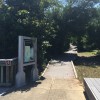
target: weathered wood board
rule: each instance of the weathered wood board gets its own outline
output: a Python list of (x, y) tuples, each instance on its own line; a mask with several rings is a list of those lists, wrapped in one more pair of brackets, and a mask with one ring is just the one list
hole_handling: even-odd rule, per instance
[(85, 91), (89, 99), (90, 100), (100, 100), (100, 78), (84, 78), (84, 83)]

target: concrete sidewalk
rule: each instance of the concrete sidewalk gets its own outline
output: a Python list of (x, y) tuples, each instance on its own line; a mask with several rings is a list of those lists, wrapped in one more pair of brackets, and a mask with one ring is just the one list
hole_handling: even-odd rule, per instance
[(72, 58), (74, 58), (73, 55), (74, 54), (68, 54), (71, 53), (71, 52), (73, 51), (66, 53), (64, 57), (60, 57), (60, 59), (54, 60), (51, 61), (47, 69), (43, 75), (41, 79), (41, 80), (38, 81), (34, 84), (30, 84), (32, 85), (26, 86), (21, 88), (10, 92), (6, 95), (4, 96), (0, 96), (0, 100), (86, 100), (84, 94), (84, 90), (82, 85), (79, 81), (79, 80), (75, 78), (75, 75), (74, 70), (71, 63)]
[(55, 64), (53, 60), (50, 65), (48, 67), (42, 78), (44, 80), (37, 81), (37, 83), (36, 84), (31, 86), (32, 87), (25, 87), (25, 88), (14, 91), (13, 91), (10, 93), (4, 96), (2, 96), (1, 95), (0, 100), (85, 100), (84, 93), (83, 95), (84, 90), (82, 86), (82, 84), (80, 84), (80, 82), (76, 79), (75, 78), (73, 70), (71, 63), (72, 62), (57, 62), (56, 60)]
[[(66, 62), (62, 61), (57, 63), (57, 60), (55, 64), (51, 63), (48, 68), (45, 74), (44, 75), (45, 78), (48, 79), (63, 79), (61, 80), (65, 79), (70, 78), (75, 78), (75, 74), (73, 69), (72, 64), (70, 61)], [(54, 62), (53, 60), (52, 62)]]
[(49, 92), (48, 99), (46, 100), (86, 100), (84, 94), (84, 90), (81, 83), (80, 84), (79, 79), (78, 81), (75, 77), (74, 69), (73, 69), (71, 61), (63, 62), (65, 61), (52, 61), (48, 68), (44, 74), (43, 76), (47, 79), (49, 79), (51, 86)]
[(40, 83), (42, 84), (40, 84), (36, 87), (32, 87), (31, 89), (22, 91), (23, 90), (15, 91), (5, 96), (0, 97), (0, 100), (85, 100), (84, 94), (83, 93), (83, 89), (81, 85), (78, 80), (74, 79), (70, 79), (64, 80), (56, 79), (52, 80), (46, 79), (45, 80)]

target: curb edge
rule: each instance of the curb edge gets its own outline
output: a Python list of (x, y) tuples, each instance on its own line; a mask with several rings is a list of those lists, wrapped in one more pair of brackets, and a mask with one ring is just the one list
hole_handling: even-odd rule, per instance
[(71, 59), (71, 63), (74, 71), (75, 77), (76, 78), (78, 78), (77, 74), (73, 61)]

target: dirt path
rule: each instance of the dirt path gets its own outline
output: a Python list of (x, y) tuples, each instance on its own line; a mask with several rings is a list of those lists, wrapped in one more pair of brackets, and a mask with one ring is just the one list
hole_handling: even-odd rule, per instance
[(75, 76), (71, 62), (72, 57), (73, 59), (73, 54), (63, 54), (65, 55), (59, 58), (61, 59), (52, 60), (50, 63), (50, 64), (42, 77), (41, 80), (38, 81), (34, 84), (32, 84), (29, 86), (24, 87), (20, 89), (18, 89), (14, 91), (9, 92), (7, 95), (3, 96), (0, 97), (0, 100), (86, 100), (83, 93), (84, 91), (83, 87), (82, 86), (79, 81), (75, 78)]

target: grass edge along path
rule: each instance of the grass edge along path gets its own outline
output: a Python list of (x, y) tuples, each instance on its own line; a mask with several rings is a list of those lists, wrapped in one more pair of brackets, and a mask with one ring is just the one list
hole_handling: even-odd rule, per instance
[[(97, 57), (97, 55), (96, 55), (98, 51), (99, 50), (94, 50), (90, 52), (82, 52), (78, 53), (78, 59), (75, 60), (74, 63), (78, 77), (78, 78), (82, 84), (83, 82), (83, 78), (86, 77), (91, 78), (89, 77), (94, 78), (100, 78), (100, 64), (98, 64), (94, 62), (99, 62), (100, 63), (100, 60), (94, 58), (92, 57)], [(76, 62), (81, 62), (79, 64)], [(86, 59), (86, 64), (85, 62)]]

